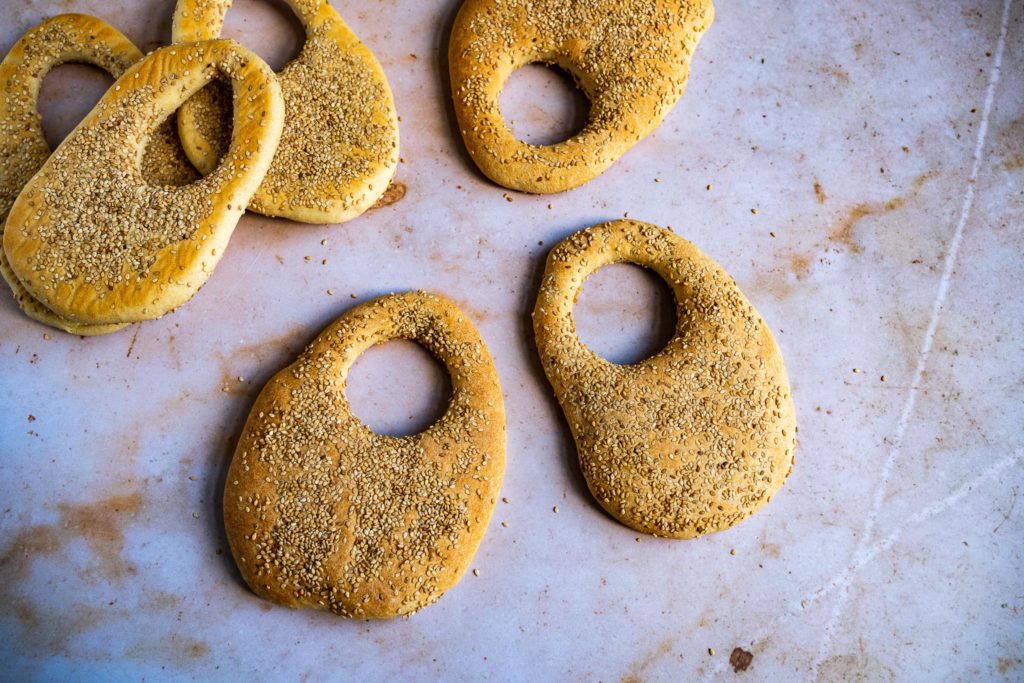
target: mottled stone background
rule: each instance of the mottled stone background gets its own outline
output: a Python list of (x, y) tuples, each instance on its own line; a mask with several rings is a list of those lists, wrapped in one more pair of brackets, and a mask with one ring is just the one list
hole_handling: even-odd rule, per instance
[[(696, 52), (688, 92), (660, 129), (594, 182), (563, 196), (509, 195), (476, 172), (455, 133), (447, 90), (446, 39), (459, 2), (448, 0), (335, 1), (336, 6), (385, 66), (402, 119), (401, 199), (342, 226), (310, 226), (246, 215), (215, 275), (193, 301), (174, 314), (104, 338), (82, 339), (45, 329), (20, 315), (11, 299), (0, 295), (0, 678), (101, 679), (589, 680), (796, 679), (1021, 679), (1024, 675), (1024, 408), (1024, 301), (1020, 295), (1024, 233), (1024, 2), (1016, 1), (719, 2), (716, 21)], [(481, 329), (501, 374), (508, 412), (508, 469), (501, 502), (470, 574), (436, 605), (407, 620), (369, 624), (278, 608), (256, 599), (241, 583), (226, 548), (218, 500), (234, 439), (260, 386), (354, 301), (409, 288), (429, 288), (455, 298)], [(671, 227), (722, 263), (777, 333), (790, 372), (800, 427), (796, 469), (779, 496), (757, 516), (727, 532), (689, 542), (640, 538), (602, 513), (585, 491), (572, 442), (534, 353), (529, 316), (543, 259), (552, 244), (578, 228), (625, 215)], [(632, 360), (656, 348), (671, 320), (664, 287), (637, 268), (616, 265), (594, 276), (576, 309), (583, 338), (611, 359)], [(372, 426), (397, 433), (423, 427), (443, 404), (444, 374), (416, 346), (397, 342), (369, 351), (356, 367), (349, 395)], [(104, 17), (147, 50), (169, 39), (169, 0), (1, 1), (0, 50), (48, 14), (77, 10)], [(557, 75), (533, 66), (514, 77), (503, 99), (518, 134), (541, 141), (572, 131), (586, 111)], [(226, 31), (281, 66), (302, 41), (301, 31), (281, 4), (238, 0)], [(106, 86), (99, 74), (84, 67), (63, 67), (45, 81), (42, 106), (49, 135), (59, 140)]]

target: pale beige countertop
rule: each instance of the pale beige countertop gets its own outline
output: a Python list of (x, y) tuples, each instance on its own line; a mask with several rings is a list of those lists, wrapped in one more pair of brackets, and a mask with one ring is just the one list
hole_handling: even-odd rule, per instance
[[(145, 680), (680, 680), (713, 679), (1020, 680), (1024, 675), (1024, 362), (1024, 298), (1020, 297), (1024, 223), (1024, 2), (719, 2), (715, 23), (696, 51), (687, 93), (660, 129), (594, 182), (565, 195), (536, 197), (507, 193), (478, 174), (454, 132), (443, 57), (457, 1), (336, 1), (339, 11), (382, 61), (401, 113), (402, 200), (342, 226), (310, 226), (246, 215), (215, 275), (192, 302), (166, 318), (94, 340), (71, 337), (31, 322), (0, 295), (0, 678)], [(218, 504), (231, 445), (259, 388), (327, 324), (358, 300), (410, 288), (431, 288), (458, 301), (486, 338), (502, 379), (508, 417), (508, 469), (500, 503), (473, 568), (440, 602), (407, 620), (368, 624), (270, 606), (243, 587), (227, 551)], [(795, 469), (786, 486), (762, 512), (731, 530), (692, 542), (642, 538), (602, 513), (585, 490), (572, 442), (533, 349), (529, 318), (544, 257), (552, 244), (579, 228), (626, 214), (679, 231), (726, 268), (772, 327), (787, 361), (801, 427)], [(576, 311), (584, 339), (616, 360), (653, 348), (666, 321), (660, 284), (630, 266), (615, 266), (590, 282)], [(367, 353), (352, 380), (351, 399), (376, 428), (409, 430), (436, 411), (442, 374), (409, 344), (395, 343)], [(172, 3), (164, 0), (3, 1), (0, 51), (46, 15), (79, 10), (109, 20), (146, 50), (168, 39)], [(520, 133), (563, 129), (580, 108), (541, 67), (515, 79), (504, 99)], [(238, 0), (227, 33), (277, 61), (301, 38), (270, 4)], [(67, 67), (46, 82), (43, 102), (49, 130), (70, 129), (99, 78), (83, 67)], [(753, 654), (748, 671), (735, 674), (728, 659), (736, 647)]]

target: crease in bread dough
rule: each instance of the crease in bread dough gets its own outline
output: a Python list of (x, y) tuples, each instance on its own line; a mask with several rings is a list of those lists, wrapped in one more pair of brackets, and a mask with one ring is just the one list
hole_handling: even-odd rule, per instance
[[(668, 230), (636, 221), (620, 220), (585, 229), (565, 239), (549, 253), (533, 318), (539, 356), (575, 439), (582, 470), (592, 494), (607, 512), (632, 529), (662, 537), (691, 538), (732, 527), (768, 503), (791, 472), (795, 445), (795, 413), (782, 355), (767, 325), (724, 270), (687, 241)], [(578, 340), (572, 316), (573, 306), (586, 278), (602, 266), (626, 261), (653, 270), (671, 287), (676, 301), (677, 322), (674, 335), (660, 352), (633, 365), (617, 365), (602, 358)]]
[[(653, 132), (683, 94), (694, 48), (713, 20), (714, 10), (710, 0), (465, 0), (456, 18), (449, 46), (449, 60), (455, 113), (467, 150), (482, 172), (501, 186), (528, 193), (555, 193), (578, 187), (599, 175), (641, 139)], [(517, 140), (501, 115), (499, 94), (514, 70), (531, 63), (555, 64), (571, 74), (592, 103), (587, 124), (578, 134), (558, 144), (534, 145)]]
[[(129, 67), (142, 58), (142, 53), (119, 31), (97, 18), (79, 14), (64, 14), (48, 19), (31, 29), (18, 40), (0, 65), (0, 245), (9, 211), (18, 195), (52, 153), (45, 139), (37, 103), (42, 80), (54, 67), (71, 62), (90, 64), (104, 70), (116, 79)], [(171, 120), (167, 120), (159, 126), (145, 152), (142, 176), (152, 184), (181, 185), (194, 181), (199, 176), (185, 156)], [(72, 334), (91, 336), (109, 333), (121, 329), (125, 324), (83, 324), (59, 316), (35, 299), (25, 288), (11, 269), (4, 251), (0, 247), (0, 272), (10, 287), (17, 303), (30, 318)]]
[[(277, 74), (285, 101), (286, 116), (281, 141), (272, 165), (248, 208), (256, 212), (309, 223), (339, 223), (353, 219), (372, 207), (388, 188), (398, 165), (398, 121), (390, 88), (379, 62), (326, 0), (286, 0), (303, 25), (308, 36), (299, 54)], [(189, 158), (205, 173), (215, 166), (230, 133), (227, 100), (214, 83), (184, 104), (179, 117), (179, 131)], [(178, 0), (173, 21), (173, 40), (177, 42), (218, 37), (231, 1)]]
[[(86, 324), (134, 322), (157, 318), (189, 300), (207, 280), (224, 251), (234, 227), (268, 167), (279, 138), (283, 120), (283, 101), (273, 71), (258, 57), (233, 41), (218, 40), (172, 46), (156, 50), (124, 72), (88, 115), (47, 160), (21, 192), (10, 211), (3, 243), (12, 270), (31, 295), (60, 317)], [(151, 184), (142, 177), (144, 151), (155, 129), (184, 101), (219, 74), (231, 81), (235, 99), (232, 144), (215, 171), (196, 182), (178, 187)]]
[[(498, 377), (487, 348), (471, 321), (448, 299), (425, 292), (409, 292), (381, 297), (348, 311), (332, 324), (290, 365), (269, 381), (255, 402), (229, 467), (224, 494), (225, 526), (233, 555), (246, 582), (257, 595), (288, 607), (325, 609), (350, 618), (376, 619), (408, 614), (435, 602), (464, 575), (484, 535), (503, 480), (506, 442), (504, 406)], [(445, 415), (421, 433), (409, 437), (375, 434), (355, 416), (345, 395), (350, 367), (367, 348), (394, 339), (409, 339), (420, 343), (447, 367), (453, 391)]]

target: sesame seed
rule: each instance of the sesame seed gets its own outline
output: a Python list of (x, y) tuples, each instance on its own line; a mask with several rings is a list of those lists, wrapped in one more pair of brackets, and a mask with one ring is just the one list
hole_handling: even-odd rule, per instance
[[(623, 0), (619, 2), (560, 2), (549, 0), (474, 0), (464, 3), (451, 32), (451, 84), (456, 116), (468, 152), (484, 173), (505, 187), (536, 193), (558, 192), (573, 188), (597, 176), (633, 145), (657, 128), (684, 91), (690, 58), (700, 37), (712, 22), (713, 8), (707, 0), (678, 3), (653, 3), (648, 0)], [(577, 76), (592, 103), (586, 128), (573, 138), (558, 145), (531, 145), (515, 139), (500, 111), (500, 82), (513, 69), (535, 62), (561, 65)]]
[[(249, 207), (257, 212), (317, 223), (334, 223), (350, 219), (371, 207), (382, 196), (398, 165), (398, 121), (390, 89), (376, 59), (349, 29), (330, 4), (302, 4), (307, 36), (300, 53), (278, 75), (286, 113), (284, 127), (274, 159)], [(184, 125), (193, 131), (204, 146), (191, 151), (202, 155), (202, 170), (211, 171), (226, 148), (231, 127), (231, 97), (222, 86), (197, 92), (180, 110)], [(203, 2), (182, 0), (176, 10), (174, 42), (181, 43), (218, 37), (230, 2)]]
[[(781, 354), (765, 324), (726, 271), (670, 230), (631, 220), (618, 220), (577, 232), (556, 245), (548, 255), (532, 320), (540, 359), (573, 433), (582, 471), (596, 500), (613, 516), (635, 530), (663, 537), (690, 538), (733, 526), (763, 506), (782, 485), (792, 468), (794, 441), (794, 412)], [(676, 331), (664, 349), (651, 358), (632, 365), (618, 365), (593, 354), (578, 339), (572, 317), (575, 298), (589, 275), (606, 264), (632, 262), (659, 272), (676, 295)]]

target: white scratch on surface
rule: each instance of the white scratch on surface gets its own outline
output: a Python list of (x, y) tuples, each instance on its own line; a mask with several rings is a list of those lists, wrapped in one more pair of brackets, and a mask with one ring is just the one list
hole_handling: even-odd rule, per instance
[[(984, 159), (984, 150), (995, 93), (999, 80), (1011, 8), (1013, 0), (1004, 0), (999, 36), (994, 54), (971, 168), (957, 225), (945, 257), (943, 270), (911, 384), (892, 441), (890, 452), (883, 465), (873, 502), (850, 567), (863, 566), (868, 546), (874, 534), (877, 517), (887, 493), (894, 465), (901, 453), (906, 430), (914, 411), (924, 372), (931, 352), (941, 313), (947, 294), (966, 226), (974, 201), (976, 184)], [(812, 668), (816, 675), (828, 655), (836, 630), (849, 602), (851, 582), (857, 572), (846, 569), (832, 583), (837, 583), (840, 593), (830, 618), (824, 629), (819, 649)]]
[[(756, 642), (777, 631), (780, 625), (789, 619), (806, 611), (809, 607), (845, 586), (849, 586), (856, 575), (881, 554), (890, 551), (903, 535), (909, 530), (924, 523), (957, 505), (984, 484), (1011, 468), (1024, 462), (1024, 449), (1001, 459), (978, 476), (961, 486), (955, 491), (941, 500), (931, 503), (909, 517), (900, 524), (886, 537), (861, 553), (833, 579), (807, 595), (790, 603), (787, 609), (769, 623), (751, 641)], [(725, 669), (727, 662), (723, 660), (707, 672), (706, 679), (715, 678)], [(820, 662), (815, 662), (815, 671)]]

